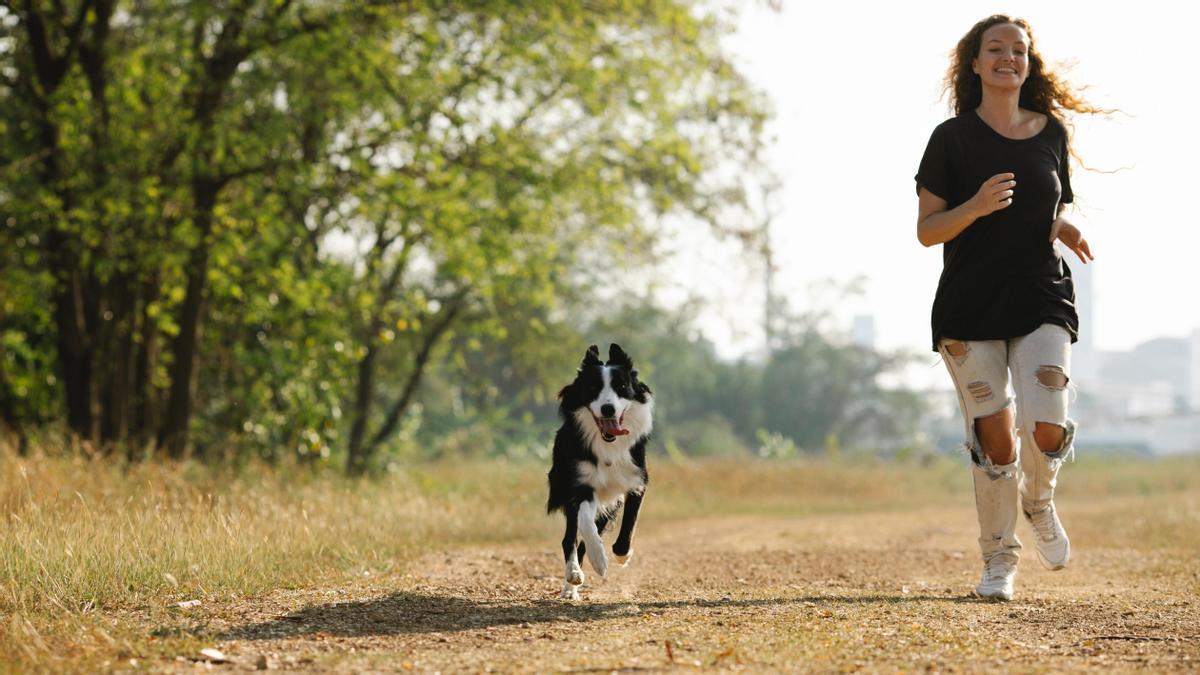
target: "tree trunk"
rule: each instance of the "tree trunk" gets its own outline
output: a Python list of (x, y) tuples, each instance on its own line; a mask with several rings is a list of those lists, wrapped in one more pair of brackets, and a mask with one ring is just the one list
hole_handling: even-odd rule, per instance
[(116, 444), (128, 440), (130, 431), (134, 346), (134, 312), (136, 308), (137, 297), (132, 291), (130, 277), (122, 275), (115, 280), (108, 294), (112, 300), (106, 307), (108, 313), (102, 319), (102, 332), (103, 336), (101, 353), (105, 360), (97, 365), (102, 369), (101, 403), (103, 412), (101, 438), (107, 450)]
[(186, 294), (180, 313), (179, 332), (172, 344), (171, 384), (166, 411), (158, 439), (159, 446), (165, 448), (170, 458), (179, 459), (186, 454), (188, 443), (188, 428), (191, 412), (194, 372), (198, 359), (198, 349), (205, 305), (206, 281), (214, 212), (220, 184), (210, 179), (198, 179), (193, 182), (194, 204), (194, 222), (200, 231), (200, 241), (189, 256)]
[[(75, 246), (64, 233), (60, 222), (54, 222), (53, 218), (69, 212), (73, 204), (72, 194), (60, 187), (59, 146), (59, 130), (51, 118), (49, 103), (35, 94), (35, 101), (39, 114), (39, 143), (42, 153), (38, 177), (41, 185), (54, 193), (62, 204), (58, 214), (48, 214), (46, 245), (47, 260), (55, 281), (54, 302), (54, 319), (56, 330), (59, 375), (64, 390), (69, 432), (83, 438), (90, 438), (92, 431), (91, 399), (92, 381), (90, 346), (87, 337), (88, 326), (84, 306), (84, 282)], [(47, 80), (57, 86), (52, 74), (38, 72), (45, 88)]]
[[(135, 272), (125, 272), (105, 280), (103, 284), (93, 282), (95, 296), (98, 300), (94, 319), (90, 326), (95, 347), (92, 351), (95, 384), (92, 396), (92, 414), (102, 449), (107, 452), (126, 439), (129, 431), (130, 390), (132, 366), (134, 320), (132, 315), (136, 305)], [(109, 136), (108, 75), (107, 42), (115, 0), (92, 0), (91, 18), (78, 46), (79, 62), (86, 79), (93, 113), (89, 124), (90, 156), (87, 164), (91, 191), (104, 195), (110, 183), (112, 155)], [(138, 267), (137, 252), (107, 244), (100, 249), (105, 257), (124, 259), (133, 271)]]
[[(62, 222), (47, 222), (46, 253), (56, 284), (54, 295), (54, 316), (57, 332), (58, 364), (65, 395), (69, 430), (76, 436), (96, 440), (98, 428), (93, 412), (96, 399), (92, 368), (92, 344), (88, 334), (89, 324), (85, 279), (78, 253), (62, 228)], [(41, 186), (55, 195), (60, 201), (60, 210), (50, 218), (68, 215), (74, 204), (71, 192), (61, 185), (59, 130), (53, 119), (53, 98), (67, 73), (73, 60), (88, 13), (93, 10), (90, 0), (78, 5), (74, 17), (69, 17), (60, 3), (55, 8), (57, 14), (48, 19), (30, 2), (19, 15), (28, 37), (33, 69), (26, 83), (25, 94), (38, 111), (38, 137), (41, 157), (38, 179)], [(64, 31), (65, 44), (59, 45), (55, 28)]]
[(358, 368), (358, 378), (354, 408), (354, 416), (349, 443), (347, 462), (347, 473), (352, 476), (362, 475), (367, 469), (369, 458), (366, 454), (364, 445), (371, 406), (374, 395), (375, 364), (377, 355), (377, 346), (373, 337), (368, 339), (367, 352), (360, 361)]
[(411, 404), (417, 389), (423, 378), (424, 372), (432, 356), (433, 350), (456, 319), (463, 306), (460, 296), (450, 303), (443, 315), (424, 337), (421, 347), (414, 358), (413, 365), (403, 391), (388, 413), (383, 424), (374, 436), (366, 450), (368, 456), (373, 453), (380, 444), (394, 433), (395, 429), (403, 415)]
[(128, 449), (131, 454), (130, 459), (134, 458), (133, 453), (141, 451), (154, 437), (157, 426), (156, 406), (157, 398), (154, 391), (153, 375), (156, 368), (159, 348), (157, 320), (150, 314), (150, 309), (158, 299), (161, 280), (161, 271), (156, 271), (142, 284), (139, 324), (140, 341), (138, 345), (134, 368), (133, 402), (134, 432), (131, 439), (132, 444)]
[[(86, 327), (82, 303), (82, 283), (78, 269), (72, 269), (71, 257), (63, 253), (55, 263), (55, 275), (57, 282), (54, 317), (57, 331), (58, 367), (65, 395), (68, 429), (74, 434), (82, 438), (89, 438), (92, 431), (91, 400), (92, 381), (91, 360), (86, 338)], [(65, 248), (67, 244), (61, 234), (57, 233), (47, 238), (52, 248)]]

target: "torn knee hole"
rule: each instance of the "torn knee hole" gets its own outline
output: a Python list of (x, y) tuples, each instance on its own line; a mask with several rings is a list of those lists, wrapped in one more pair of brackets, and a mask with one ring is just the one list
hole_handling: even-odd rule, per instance
[(993, 414), (976, 418), (974, 431), (976, 440), (980, 447), (980, 452), (996, 464), (1007, 465), (1016, 460), (1017, 444), (1010, 423), (1006, 416), (1007, 407)]
[(1069, 382), (1069, 378), (1061, 367), (1045, 365), (1038, 368), (1035, 373), (1038, 383), (1043, 387), (1054, 390), (1061, 390), (1066, 388)]
[(1034, 439), (1038, 447), (1042, 452), (1049, 453), (1053, 453), (1062, 450), (1066, 439), (1066, 430), (1064, 426), (1046, 422), (1035, 422)]
[(966, 343), (960, 342), (948, 342), (944, 343), (943, 348), (945, 352), (957, 365), (961, 365), (965, 362), (970, 351), (970, 347)]
[(987, 382), (979, 381), (968, 383), (967, 388), (968, 392), (977, 403), (989, 400), (993, 397), (993, 392), (990, 386)]
[(957, 342), (946, 342), (945, 347), (946, 351), (952, 356), (959, 358), (966, 356), (969, 351), (968, 347), (965, 343)]

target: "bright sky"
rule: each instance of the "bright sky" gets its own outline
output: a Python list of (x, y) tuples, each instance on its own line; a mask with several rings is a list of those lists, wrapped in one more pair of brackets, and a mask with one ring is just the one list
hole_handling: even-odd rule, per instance
[[(773, 225), (781, 292), (801, 295), (812, 281), (868, 276), (866, 295), (842, 308), (847, 326), (854, 314), (874, 315), (878, 347), (927, 349), (929, 310), (941, 266), (941, 247), (923, 248), (915, 239), (916, 200), (913, 176), (931, 130), (950, 114), (939, 90), (950, 50), (974, 22), (1000, 10), (1029, 20), (1037, 46), (1047, 62), (1075, 61), (1067, 76), (1074, 85), (1089, 85), (1086, 97), (1095, 104), (1119, 107), (1128, 115), (1077, 122), (1075, 146), (1087, 164), (1101, 170), (1128, 169), (1109, 175), (1074, 167), (1075, 220), (1093, 246), (1093, 341), (1098, 350), (1126, 349), (1155, 336), (1184, 336), (1200, 328), (1200, 285), (1194, 260), (1200, 236), (1195, 210), (1188, 205), (1200, 191), (1199, 79), (1194, 39), (1200, 23), (1200, 4), (1162, 0), (993, 3), (961, 0), (913, 3), (808, 2), (784, 0), (781, 13), (756, 4), (742, 14), (741, 29), (728, 43), (745, 73), (772, 99), (776, 114), (771, 155), (784, 184), (780, 214)], [(731, 279), (713, 293), (723, 317), (716, 324), (758, 325), (762, 309), (739, 284), (757, 279)], [(755, 347), (753, 329), (724, 335), (719, 327), (712, 336), (726, 353)], [(1073, 270), (1081, 264), (1067, 251)]]

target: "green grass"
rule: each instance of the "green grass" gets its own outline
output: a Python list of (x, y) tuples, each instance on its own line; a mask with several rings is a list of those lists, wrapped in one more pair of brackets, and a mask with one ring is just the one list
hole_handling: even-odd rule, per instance
[[(110, 659), (153, 656), (156, 642), (121, 617), (166, 611), (179, 600), (219, 601), (251, 597), (273, 589), (339, 585), (362, 575), (398, 571), (425, 550), (557, 537), (558, 519), (544, 516), (544, 467), (539, 464), (477, 461), (414, 465), (402, 473), (369, 482), (262, 468), (234, 475), (192, 464), (124, 466), (69, 457), (0, 455), (0, 649), (13, 669), (88, 670)], [(855, 511), (883, 507), (903, 509), (961, 500), (971, 489), (963, 458), (891, 464), (863, 456), (776, 462), (751, 459), (691, 461), (652, 459), (650, 504), (656, 521), (702, 516), (758, 513), (778, 515)], [(1069, 466), (1061, 486), (1063, 497), (1195, 493), (1200, 485), (1200, 457), (1152, 461), (1112, 458), (1084, 460)]]

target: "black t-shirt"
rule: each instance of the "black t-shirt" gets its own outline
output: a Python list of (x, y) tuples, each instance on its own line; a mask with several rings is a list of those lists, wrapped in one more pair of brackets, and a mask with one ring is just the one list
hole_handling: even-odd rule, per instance
[(974, 110), (945, 121), (934, 129), (916, 175), (917, 184), (946, 201), (948, 210), (957, 207), (975, 195), (986, 180), (999, 173), (1014, 173), (1016, 182), (1012, 204), (973, 222), (953, 239), (943, 244), (943, 268), (932, 310), (933, 349), (941, 339), (976, 340), (1007, 339), (1027, 335), (1046, 322), (1067, 328), (1073, 342), (1077, 339), (1078, 323), (1071, 272), (1049, 239), (1051, 225), (1056, 217), (1059, 203), (1071, 203), (1073, 196), (1069, 182), (1067, 133), (1063, 125), (1051, 115), (1042, 131), (1029, 139), (1008, 139), (991, 128)]

